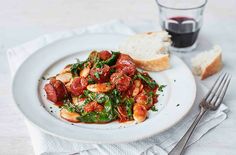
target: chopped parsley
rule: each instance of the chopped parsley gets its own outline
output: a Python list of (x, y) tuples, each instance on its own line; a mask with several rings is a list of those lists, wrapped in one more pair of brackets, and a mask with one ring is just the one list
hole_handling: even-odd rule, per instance
[(83, 93), (87, 98), (90, 92), (89, 90), (84, 90)]
[(125, 100), (125, 106), (127, 114), (130, 120), (131, 119), (133, 118), (132, 114), (133, 116), (133, 111), (132, 110), (134, 102), (134, 99), (133, 98), (129, 98)]
[(103, 61), (99, 61), (98, 63), (97, 61), (96, 68), (103, 68), (104, 64), (104, 62)]
[(135, 79), (138, 78), (144, 81), (149, 87), (153, 89), (158, 85), (155, 80), (151, 79), (149, 76), (139, 73), (138, 72), (137, 76), (134, 77)]
[(89, 79), (88, 80), (89, 85), (90, 84), (94, 84), (96, 82), (91, 78)]
[(154, 104), (151, 108), (152, 111), (158, 111), (158, 110), (155, 106)]
[(95, 72), (94, 75), (97, 79), (100, 79), (100, 76), (98, 72)]
[(70, 69), (70, 70), (73, 75), (77, 75), (78, 73), (78, 71), (82, 70), (84, 66), (85, 61), (79, 61), (77, 58), (77, 63), (73, 64), (72, 65)]
[(148, 94), (149, 96), (153, 96), (154, 94), (153, 90), (152, 92), (151, 90)]
[(110, 69), (110, 74), (115, 73), (116, 70), (113, 68)]
[(61, 107), (63, 108), (70, 112), (76, 112), (77, 110), (77, 109), (76, 105), (75, 105), (68, 100), (64, 100), (63, 103), (64, 101), (64, 105)]
[(168, 85), (160, 85), (159, 84), (158, 91), (163, 92), (163, 88), (164, 88)]

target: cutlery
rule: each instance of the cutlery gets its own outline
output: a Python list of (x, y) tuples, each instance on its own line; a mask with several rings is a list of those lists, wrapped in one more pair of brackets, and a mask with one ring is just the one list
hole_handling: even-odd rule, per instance
[(205, 98), (200, 102), (200, 111), (196, 118), (190, 127), (185, 134), (180, 140), (177, 144), (171, 151), (169, 154), (170, 155), (181, 155), (189, 139), (193, 133), (195, 129), (195, 128), (203, 116), (207, 111), (214, 111), (218, 109), (221, 104), (223, 99), (225, 95), (229, 84), (231, 79), (231, 75), (227, 73), (222, 73), (217, 79), (214, 84), (210, 90), (207, 94)]

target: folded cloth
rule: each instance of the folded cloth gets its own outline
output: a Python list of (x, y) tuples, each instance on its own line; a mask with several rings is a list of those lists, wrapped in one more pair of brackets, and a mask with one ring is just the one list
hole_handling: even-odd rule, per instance
[[(89, 154), (87, 155), (96, 154), (103, 154), (101, 155), (109, 154), (130, 155), (134, 154), (135, 155), (141, 154), (146, 155), (156, 154), (154, 155), (164, 155), (168, 153), (175, 145), (187, 130), (193, 121), (199, 111), (198, 104), (203, 97), (207, 93), (208, 89), (198, 82), (197, 83), (197, 95), (195, 103), (191, 111), (186, 117), (170, 129), (158, 135), (142, 140), (134, 142), (121, 144), (86, 144), (65, 140), (45, 133), (34, 126), (30, 122), (26, 121), (32, 141), (35, 153), (35, 154), (46, 155), (57, 155), (80, 154)], [(10, 67), (12, 74), (14, 74), (16, 70), (25, 59), (31, 54), (39, 49), (48, 45), (58, 40), (67, 38), (83, 34), (92, 33), (111, 33), (128, 34), (126, 35), (134, 34), (134, 31), (128, 26), (117, 20), (116, 20), (103, 24), (88, 27), (82, 30), (73, 30), (67, 31), (51, 34), (44, 35), (36, 39), (24, 44), (14, 48), (7, 50), (8, 59)], [(197, 127), (194, 134), (190, 140), (188, 144), (189, 146), (198, 140), (211, 129), (215, 127), (225, 120), (227, 116), (225, 112), (227, 108), (223, 103), (218, 110), (214, 112), (208, 112), (204, 118), (201, 122)]]

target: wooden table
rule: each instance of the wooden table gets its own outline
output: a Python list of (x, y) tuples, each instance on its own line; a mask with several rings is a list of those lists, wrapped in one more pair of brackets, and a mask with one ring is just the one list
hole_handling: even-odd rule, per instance
[[(120, 19), (132, 25), (138, 24), (142, 22), (149, 22), (158, 23), (158, 9), (154, 0), (136, 1), (138, 0), (121, 0), (117, 1), (105, 0), (88, 0), (84, 1), (80, 0), (40, 0), (36, 1), (28, 0), (0, 0), (0, 77), (0, 154), (7, 155), (13, 154), (32, 155), (33, 151), (32, 146), (23, 118), (14, 105), (11, 93), (11, 78), (7, 61), (6, 53), (6, 49), (17, 45), (23, 43), (43, 34), (74, 28), (84, 27), (91, 24), (100, 23), (114, 19)], [(205, 13), (205, 18), (204, 25), (201, 32), (201, 36), (210, 42), (219, 44), (223, 47), (224, 53), (223, 53), (226, 70), (232, 71), (233, 78), (229, 92), (225, 99), (225, 103), (230, 107), (229, 118), (212, 131), (206, 135), (196, 143), (188, 148), (186, 153), (193, 155), (204, 154), (208, 155), (221, 154), (236, 154), (236, 130), (235, 126), (236, 122), (236, 98), (234, 94), (236, 90), (236, 70), (235, 66), (236, 56), (236, 48), (235, 43), (236, 39), (236, 10), (235, 12), (236, 1), (232, 0), (223, 1), (221, 0), (209, 0)], [(202, 82), (209, 87), (215, 77), (214, 76)], [(203, 44), (209, 43), (204, 41)]]

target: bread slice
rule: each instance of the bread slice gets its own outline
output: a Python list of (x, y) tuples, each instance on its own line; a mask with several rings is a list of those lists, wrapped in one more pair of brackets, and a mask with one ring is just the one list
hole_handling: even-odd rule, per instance
[(220, 47), (221, 46), (214, 46), (211, 50), (200, 53), (190, 61), (192, 61), (193, 72), (197, 75), (199, 75), (202, 80), (216, 73), (221, 70), (222, 66), (222, 51)]
[(128, 54), (133, 58), (136, 65), (138, 67), (148, 71), (159, 71), (164, 70), (170, 67), (169, 60), (169, 47), (171, 44), (170, 35), (165, 31), (161, 31), (157, 32), (150, 32), (138, 34), (129, 37), (126, 41), (121, 44), (119, 48), (122, 53), (124, 53)]

